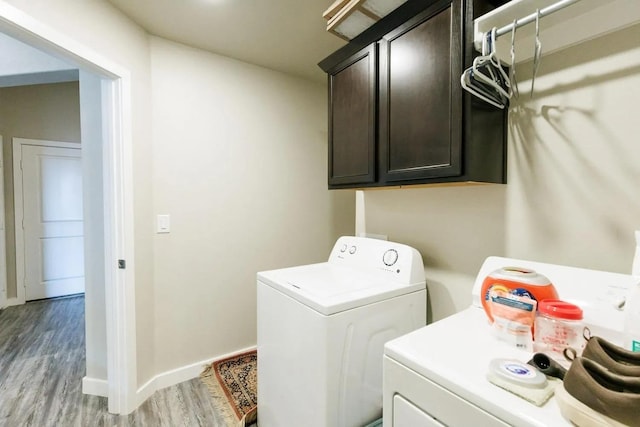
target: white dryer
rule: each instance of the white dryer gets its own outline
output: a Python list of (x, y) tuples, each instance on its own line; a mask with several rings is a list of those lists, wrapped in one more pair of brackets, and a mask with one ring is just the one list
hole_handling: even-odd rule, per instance
[(476, 277), (472, 292), (472, 305), (465, 310), (388, 342), (385, 346), (384, 369), (384, 427), (471, 426), (568, 427), (572, 424), (562, 417), (554, 397), (539, 407), (489, 382), (486, 377), (490, 361), (499, 357), (527, 362), (534, 354), (498, 340), (492, 335), (489, 323), (481, 304), (483, 280), (493, 271), (508, 265), (529, 268), (547, 276), (557, 289), (560, 298), (582, 307), (584, 314), (584, 322), (592, 333), (618, 344), (622, 342), (623, 312), (619, 309), (629, 290), (638, 281), (634, 276), (509, 258), (488, 257)]
[(406, 245), (380, 240), (344, 236), (337, 240), (327, 262), (257, 273), (258, 421), (260, 427), (349, 427), (362, 426), (379, 418), (382, 413), (382, 363), (384, 342), (426, 325), (426, 288), (422, 258), (416, 250)]

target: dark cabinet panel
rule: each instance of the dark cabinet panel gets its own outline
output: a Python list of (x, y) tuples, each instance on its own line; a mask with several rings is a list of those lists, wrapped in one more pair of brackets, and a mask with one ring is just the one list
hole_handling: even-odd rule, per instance
[(362, 184), (374, 182), (376, 178), (375, 169), (376, 133), (376, 87), (377, 81), (376, 46), (371, 45), (338, 66), (335, 71), (329, 74), (329, 184)]
[(461, 175), (461, 106), (458, 80), (461, 70), (459, 55), (459, 33), (451, 30), (460, 19), (460, 10), (449, 4), (444, 10), (427, 10), (380, 40), (380, 151), (381, 179), (386, 182), (401, 181), (435, 177)]

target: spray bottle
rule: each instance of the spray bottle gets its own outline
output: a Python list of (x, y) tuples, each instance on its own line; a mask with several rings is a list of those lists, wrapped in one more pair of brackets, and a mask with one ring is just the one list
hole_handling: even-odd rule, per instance
[(625, 348), (636, 352), (640, 352), (640, 230), (635, 231), (636, 244), (635, 253), (632, 266), (632, 275), (636, 282), (630, 291), (625, 304)]

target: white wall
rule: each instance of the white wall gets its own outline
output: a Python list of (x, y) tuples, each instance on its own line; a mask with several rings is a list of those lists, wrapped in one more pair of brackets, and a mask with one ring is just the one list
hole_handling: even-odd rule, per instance
[(414, 245), (424, 255), (430, 298), (430, 319), (437, 320), (468, 306), (473, 279), (485, 257), (495, 255), (618, 272), (629, 273), (634, 249), (633, 231), (640, 228), (640, 145), (638, 135), (640, 88), (640, 24), (544, 57), (536, 78), (534, 99), (529, 97), (532, 63), (525, 63), (517, 67), (521, 96), (518, 103), (511, 108), (508, 148), (508, 184), (474, 187), (408, 189), (364, 192), (365, 208), (361, 218), (368, 233), (388, 234), (389, 238)]
[(326, 106), (326, 88), (273, 71), (152, 37), (151, 50), (153, 109), (154, 214), (171, 214), (171, 234), (157, 234), (155, 241), (155, 293), (156, 366), (159, 372), (256, 345), (256, 275), (257, 271), (326, 260), (336, 238), (342, 234), (354, 234), (354, 191), (328, 192), (326, 181), (327, 135)]

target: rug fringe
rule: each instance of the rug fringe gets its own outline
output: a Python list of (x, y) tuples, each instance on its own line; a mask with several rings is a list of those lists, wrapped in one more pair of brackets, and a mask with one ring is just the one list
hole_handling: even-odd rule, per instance
[(213, 364), (208, 364), (207, 366), (206, 364), (204, 371), (199, 375), (202, 377), (206, 377), (210, 376), (215, 373), (215, 372), (213, 368)]

